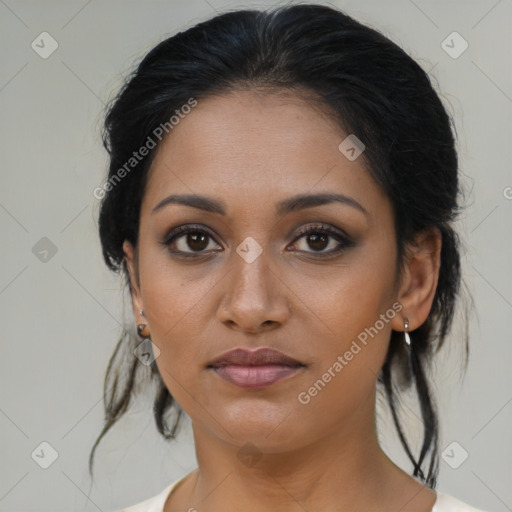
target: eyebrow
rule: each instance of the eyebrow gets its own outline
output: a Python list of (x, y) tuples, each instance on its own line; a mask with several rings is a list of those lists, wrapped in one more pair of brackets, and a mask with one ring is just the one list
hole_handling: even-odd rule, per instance
[[(318, 206), (329, 204), (336, 202), (347, 205), (359, 210), (366, 215), (369, 215), (367, 211), (361, 204), (351, 197), (345, 195), (325, 192), (326, 193), (308, 194), (300, 194), (281, 201), (277, 203), (276, 210), (277, 215), (282, 216), (288, 213)], [(152, 211), (153, 214), (170, 204), (179, 204), (226, 216), (226, 207), (224, 202), (204, 196), (192, 195), (170, 195), (158, 203)]]

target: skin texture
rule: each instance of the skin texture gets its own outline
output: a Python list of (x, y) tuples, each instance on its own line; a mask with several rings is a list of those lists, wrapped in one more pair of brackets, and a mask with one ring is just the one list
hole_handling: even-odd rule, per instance
[[(199, 468), (178, 486), (165, 505), (165, 512), (194, 508), (201, 512), (241, 510), (249, 511), (431, 511), (436, 494), (395, 466), (379, 448), (375, 427), (375, 398), (377, 377), (386, 355), (391, 330), (404, 331), (404, 318), (408, 318), (411, 332), (425, 321), (430, 310), (438, 278), (441, 241), (438, 232), (426, 232), (409, 251), (406, 269), (400, 281), (395, 273), (396, 253), (392, 205), (366, 170), (362, 156), (351, 162), (337, 149), (347, 134), (316, 105), (299, 95), (238, 91), (201, 100), (160, 145), (151, 169), (141, 209), (139, 239), (136, 248), (126, 241), (124, 247), (131, 280), (133, 310), (137, 324), (147, 322), (153, 343), (162, 351), (155, 362), (170, 392), (192, 420)], [(273, 347), (307, 365), (291, 377), (261, 390), (245, 390), (223, 380), (205, 366), (224, 352), (234, 348)], [(374, 324), (396, 302), (402, 307), (307, 405), (298, 400), (351, 345), (360, 333)], [(276, 216), (275, 204), (291, 196), (323, 192), (340, 193), (355, 199), (368, 213), (346, 204), (332, 203)], [(224, 202), (226, 216), (179, 204), (169, 204), (153, 213), (155, 206), (171, 194), (198, 194)], [(172, 247), (196, 256), (188, 259), (173, 256), (162, 242), (171, 229), (184, 224), (198, 224), (213, 235), (188, 244), (186, 233), (173, 242)], [(318, 242), (297, 234), (298, 228), (329, 225), (347, 234), (351, 243), (339, 242), (331, 235)], [(248, 236), (256, 240), (264, 251), (250, 264), (235, 251)], [(260, 459), (249, 466), (236, 455), (249, 442)], [(343, 251), (325, 258), (319, 257), (341, 247)]]

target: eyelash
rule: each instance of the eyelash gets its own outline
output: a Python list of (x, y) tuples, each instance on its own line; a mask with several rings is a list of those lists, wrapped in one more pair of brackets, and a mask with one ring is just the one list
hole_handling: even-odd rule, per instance
[[(304, 228), (299, 229), (293, 242), (294, 245), (300, 239), (311, 233), (329, 235), (342, 245), (336, 249), (327, 252), (313, 251), (299, 251), (314, 255), (318, 258), (329, 257), (341, 253), (344, 249), (354, 246), (353, 242), (345, 235), (341, 232), (329, 225), (320, 223), (315, 225), (310, 225)], [(169, 249), (171, 244), (184, 235), (192, 233), (206, 235), (215, 241), (213, 234), (207, 229), (198, 225), (183, 225), (171, 230), (160, 243), (164, 246), (168, 248), (173, 255), (184, 258), (195, 257), (199, 257), (208, 253), (204, 251), (191, 252), (189, 253), (182, 251)]]

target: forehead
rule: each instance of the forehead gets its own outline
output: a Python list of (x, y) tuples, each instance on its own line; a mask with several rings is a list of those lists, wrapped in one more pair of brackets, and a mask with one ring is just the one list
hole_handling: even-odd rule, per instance
[(328, 190), (351, 195), (370, 210), (384, 200), (384, 195), (366, 170), (363, 158), (350, 161), (339, 151), (339, 145), (348, 136), (323, 106), (305, 96), (291, 93), (264, 93), (252, 91), (237, 91), (223, 95), (199, 99), (197, 105), (177, 123), (169, 134), (160, 144), (151, 168), (144, 201), (154, 204), (170, 193), (205, 194), (264, 205), (273, 197), (281, 199), (295, 194)]

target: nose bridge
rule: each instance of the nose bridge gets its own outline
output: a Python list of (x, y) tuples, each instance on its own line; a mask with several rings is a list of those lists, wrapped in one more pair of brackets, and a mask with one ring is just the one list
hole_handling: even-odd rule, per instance
[(232, 272), (230, 283), (231, 295), (238, 301), (253, 303), (265, 304), (271, 300), (269, 260), (269, 250), (256, 250), (255, 246), (248, 242), (242, 242), (235, 253), (233, 253)]
[(231, 268), (219, 313), (221, 320), (237, 324), (241, 328), (254, 331), (264, 324), (284, 321), (287, 311), (286, 298), (281, 295), (276, 286), (275, 277), (271, 271), (271, 255), (270, 251), (246, 239), (232, 254)]

